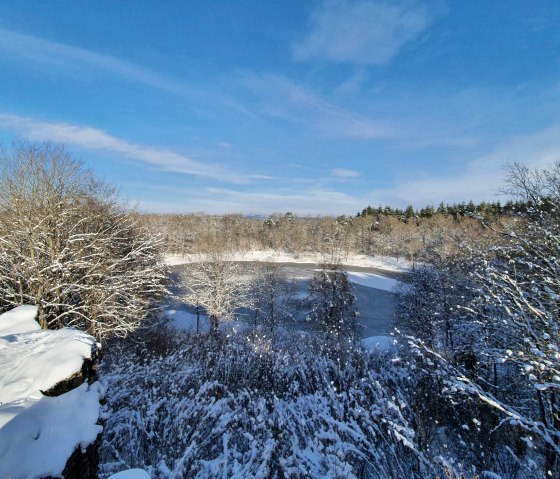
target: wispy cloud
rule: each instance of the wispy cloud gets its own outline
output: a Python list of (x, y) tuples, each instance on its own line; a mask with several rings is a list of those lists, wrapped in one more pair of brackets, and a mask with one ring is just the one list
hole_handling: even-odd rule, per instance
[(256, 75), (250, 74), (243, 77), (242, 82), (260, 99), (262, 113), (269, 116), (278, 118), (317, 129), (332, 136), (362, 139), (369, 139), (384, 138), (392, 136), (392, 132), (389, 126), (373, 120), (365, 116), (334, 105), (312, 91), (303, 87), (284, 77), (271, 74)]
[(336, 169), (331, 170), (331, 176), (343, 178), (349, 178), (356, 177), (360, 176), (360, 172), (354, 170), (339, 168), (334, 168)]
[(424, 4), (416, 1), (340, 0), (326, 0), (312, 12), (310, 30), (304, 38), (293, 46), (295, 60), (307, 60), (313, 58), (318, 58), (341, 62), (349, 62), (361, 64), (384, 64), (390, 61), (404, 45), (418, 38), (434, 22), (435, 12)]
[(231, 183), (246, 183), (252, 178), (216, 165), (202, 163), (167, 149), (151, 147), (131, 142), (111, 135), (102, 130), (87, 126), (83, 126), (64, 123), (41, 121), (33, 118), (0, 113), (0, 128), (14, 130), (27, 139), (38, 141), (53, 141), (92, 150), (99, 150), (119, 154), (130, 159), (141, 161), (168, 171), (198, 176)]
[(119, 58), (86, 49), (48, 40), (34, 36), (0, 28), (0, 49), (20, 56), (39, 64), (57, 65), (82, 68), (88, 66), (155, 89), (176, 96), (204, 105), (218, 105), (250, 116), (254, 116), (251, 112), (233, 99), (214, 91), (210, 91), (185, 85), (183, 81), (172, 79), (160, 73)]
[(454, 174), (444, 175), (414, 173), (412, 178), (408, 178), (398, 181), (390, 188), (371, 192), (367, 197), (370, 204), (391, 204), (399, 206), (404, 206), (411, 203), (417, 206), (422, 206), (429, 203), (436, 204), (441, 201), (450, 202), (493, 200), (498, 199), (505, 184), (506, 167), (508, 163), (519, 162), (531, 168), (545, 168), (560, 158), (560, 123), (533, 134), (520, 136), (513, 140), (505, 142), (498, 146), (491, 152), (466, 163), (464, 168)]
[(140, 208), (154, 212), (194, 212), (199, 211), (214, 214), (234, 213), (257, 214), (267, 214), (290, 211), (302, 215), (330, 215), (353, 214), (363, 208), (363, 201), (340, 192), (328, 190), (314, 190), (295, 194), (272, 192), (268, 193), (239, 191), (228, 189), (209, 188), (205, 191), (199, 191), (195, 196), (186, 198), (181, 204), (172, 202), (155, 200), (140, 202)]
[(335, 90), (336, 95), (344, 97), (345, 96), (350, 96), (354, 95), (359, 92), (362, 86), (366, 79), (366, 76), (363, 69), (360, 69), (349, 78), (336, 87)]

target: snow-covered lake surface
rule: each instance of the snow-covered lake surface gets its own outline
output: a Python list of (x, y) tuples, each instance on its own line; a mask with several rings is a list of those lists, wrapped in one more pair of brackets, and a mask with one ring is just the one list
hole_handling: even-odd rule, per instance
[[(354, 286), (357, 302), (356, 306), (360, 313), (359, 321), (362, 326), (362, 338), (388, 336), (393, 328), (393, 322), (396, 299), (394, 291), (399, 284), (399, 279), (403, 274), (393, 270), (382, 270), (377, 267), (345, 265), (345, 269)], [(289, 278), (296, 279), (298, 286), (297, 297), (305, 297), (307, 294), (309, 282), (317, 270), (317, 263), (292, 262), (278, 263), (287, 273)], [(166, 314), (171, 320), (173, 326), (181, 330), (196, 331), (196, 317), (187, 307), (177, 304)], [(180, 264), (171, 267), (176, 279), (185, 270), (185, 266)], [(200, 316), (200, 331), (208, 331), (208, 322), (205, 316)], [(231, 325), (233, 330), (241, 330), (244, 326), (242, 320)], [(180, 298), (181, 292), (178, 288), (174, 293)], [(298, 324), (303, 329), (307, 329), (305, 324)], [(252, 266), (252, 262), (246, 262), (248, 267)]]
[(141, 469), (130, 469), (112, 475), (107, 479), (150, 479), (150, 475), (145, 471)]
[(394, 292), (399, 283), (399, 281), (393, 278), (373, 273), (347, 271), (348, 277), (352, 283), (371, 288), (390, 292)]

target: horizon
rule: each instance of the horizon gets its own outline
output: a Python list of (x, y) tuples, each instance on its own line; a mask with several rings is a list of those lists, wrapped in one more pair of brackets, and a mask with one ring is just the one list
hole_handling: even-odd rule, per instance
[(63, 142), (68, 151), (108, 182), (118, 185), (123, 198), (149, 213), (236, 214), (262, 216), (289, 211), (300, 216), (353, 216), (368, 206), (421, 207), (432, 204), (506, 200), (502, 193), (505, 164), (517, 162), (539, 169), (560, 158), (560, 30), (560, 3), (494, 2), (338, 0), (266, 3), (233, 2), (171, 2), (161, 5), (143, 0), (136, 2), (54, 3), (7, 0), (0, 5), (0, 143), (22, 140)]

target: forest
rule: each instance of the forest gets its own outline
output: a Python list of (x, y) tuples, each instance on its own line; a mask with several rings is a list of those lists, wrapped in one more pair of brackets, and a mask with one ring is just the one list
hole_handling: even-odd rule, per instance
[[(136, 211), (123, 204), (114, 188), (92, 174), (61, 145), (21, 144), (0, 152), (0, 313), (25, 303), (38, 306), (38, 321), (43, 329), (76, 328), (92, 334), (102, 346), (98, 375), (105, 388), (99, 478), (130, 468), (142, 468), (154, 478), (434, 478), (488, 478), (519, 479), (560, 477), (560, 162), (540, 170), (513, 163), (506, 168), (506, 203), (467, 203), (403, 209), (367, 206), (354, 216), (300, 217), (288, 212), (265, 217), (151, 214)], [(367, 348), (363, 340), (359, 301), (347, 265), (369, 258), (399, 262), (389, 348)], [(314, 255), (318, 259), (310, 278), (298, 282), (275, 261), (240, 262), (240, 254), (265, 251), (289, 255), (294, 261)], [(179, 310), (197, 325), (188, 330), (175, 327), (168, 311)], [(175, 269), (164, 260), (172, 256), (184, 258), (183, 266)]]

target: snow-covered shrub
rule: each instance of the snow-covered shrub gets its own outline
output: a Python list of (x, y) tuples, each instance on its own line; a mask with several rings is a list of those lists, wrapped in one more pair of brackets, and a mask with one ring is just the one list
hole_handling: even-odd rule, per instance
[[(456, 261), (453, 276), (447, 275), (446, 287), (455, 291), (452, 303), (446, 302), (441, 287), (434, 288), (434, 281), (413, 281), (408, 291), (400, 298), (404, 303), (398, 308), (412, 318), (410, 324), (418, 326), (418, 320), (428, 321), (437, 328), (428, 336), (447, 334), (435, 319), (442, 314), (453, 317), (452, 327), (454, 342), (446, 346), (440, 341), (430, 341), (414, 330), (408, 330), (419, 368), (432, 380), (432, 394), (451, 401), (452, 407), (445, 424), (461, 434), (459, 457), (477, 471), (489, 470), (506, 477), (558, 477), (560, 473), (560, 402), (557, 395), (560, 384), (560, 162), (549, 170), (531, 171), (519, 165), (511, 166), (509, 181), (513, 193), (520, 195), (524, 201), (524, 208), (517, 219), (502, 230), (502, 240), (488, 251), (464, 250), (470, 254)], [(447, 273), (446, 269), (435, 265), (430, 273), (436, 279)]]
[(101, 372), (108, 384), (107, 413), (102, 451), (102, 471), (106, 475), (126, 467), (143, 467), (156, 478), (179, 477), (295, 478), (304, 477), (363, 478), (370, 477), (403, 479), (421, 477), (435, 471), (416, 447), (414, 433), (410, 426), (410, 411), (400, 391), (407, 374), (387, 361), (379, 367), (379, 357), (358, 349), (349, 350), (342, 360), (331, 360), (325, 352), (323, 336), (283, 332), (272, 339), (261, 335), (245, 337), (240, 335), (224, 336), (179, 335), (174, 332), (175, 345), (165, 355), (153, 354), (145, 347), (128, 342), (115, 345), (104, 361)]

